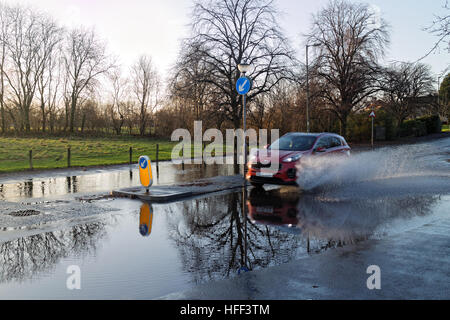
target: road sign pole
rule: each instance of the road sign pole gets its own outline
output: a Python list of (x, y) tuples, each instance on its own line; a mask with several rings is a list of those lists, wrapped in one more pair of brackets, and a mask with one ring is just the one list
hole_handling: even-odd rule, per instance
[(374, 144), (374, 117), (371, 117), (372, 128), (371, 133), (371, 146), (373, 150)]
[(238, 93), (238, 94), (242, 96), (242, 108), (243, 128), (243, 132), (244, 130), (243, 137), (243, 170), (244, 180), (245, 182), (246, 165), (247, 159), (247, 155), (246, 134), (245, 136), (246, 128), (246, 95), (250, 89), (251, 87), (251, 80), (246, 77), (245, 76), (245, 71), (241, 71), (243, 76), (242, 76), (237, 80), (236, 85), (236, 89)]
[(376, 115), (375, 114), (374, 110), (372, 108), (372, 110), (369, 116), (371, 119), (371, 146), (373, 150), (374, 147), (374, 119)]
[(243, 170), (244, 180), (245, 178), (246, 171), (247, 155), (246, 135), (246, 133), (245, 135), (246, 129), (246, 94), (244, 94), (243, 97), (243, 132), (244, 130), (243, 137), (243, 149), (244, 155), (243, 157), (244, 161)]
[(311, 132), (310, 131), (309, 116), (309, 75), (308, 56), (308, 45), (306, 45), (306, 97), (306, 119), (307, 133)]

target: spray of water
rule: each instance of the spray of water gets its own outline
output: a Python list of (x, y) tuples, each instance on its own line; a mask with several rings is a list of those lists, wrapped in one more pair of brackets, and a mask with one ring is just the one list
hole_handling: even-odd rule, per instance
[(345, 191), (346, 196), (357, 194), (362, 197), (375, 193), (386, 195), (398, 193), (418, 194), (429, 191), (433, 193), (450, 193), (450, 164), (448, 160), (450, 152), (450, 139), (443, 139), (437, 142), (433, 143), (381, 148), (373, 151), (355, 153), (349, 158), (341, 158), (321, 156), (306, 158), (302, 160), (298, 167), (299, 172), (298, 185), (307, 193), (326, 192), (341, 193)]

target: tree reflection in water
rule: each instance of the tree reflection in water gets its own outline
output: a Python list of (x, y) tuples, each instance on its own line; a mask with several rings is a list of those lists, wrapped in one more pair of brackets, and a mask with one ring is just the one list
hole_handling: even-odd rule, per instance
[(396, 221), (402, 223), (406, 220), (431, 213), (431, 207), (437, 199), (431, 196), (417, 196), (401, 198), (389, 198), (359, 201), (343, 201), (299, 194), (298, 189), (291, 192), (283, 188), (270, 191), (259, 191), (253, 188), (247, 201), (246, 191), (184, 202), (179, 204), (180, 208), (167, 214), (170, 238), (174, 241), (179, 252), (184, 270), (192, 276), (195, 284), (209, 280), (224, 278), (237, 273), (240, 268), (245, 267), (250, 270), (287, 262), (306, 252), (319, 252), (333, 247), (356, 243), (374, 236), (382, 235), (385, 231), (394, 228)]
[[(168, 236), (175, 244), (183, 270), (191, 276), (194, 283), (220, 279), (235, 275), (244, 268), (251, 270), (288, 262), (306, 253), (310, 241), (312, 251), (320, 251), (331, 247), (358, 242), (374, 235), (382, 234), (398, 223), (402, 224), (408, 219), (429, 214), (432, 206), (436, 201), (435, 197), (414, 195), (410, 197), (377, 199), (360, 201), (343, 201), (322, 196), (300, 195), (297, 190), (286, 192), (286, 187), (282, 189), (262, 192), (252, 188), (249, 198), (245, 189), (235, 193), (216, 195), (159, 206), (163, 210), (168, 210), (166, 214)], [(18, 239), (0, 244), (0, 282), (28, 279), (40, 272), (47, 272), (62, 259), (75, 255), (87, 255), (96, 251), (97, 246), (106, 235), (106, 222), (94, 222), (88, 224), (74, 226), (64, 230), (39, 234)], [(147, 230), (139, 229), (144, 235), (149, 235), (152, 227), (153, 209), (149, 205), (147, 211), (141, 211), (139, 218), (139, 226), (146, 224)], [(133, 233), (137, 232), (137, 225), (133, 223)], [(287, 229), (286, 224), (296, 227)]]
[(284, 232), (282, 230), (264, 225), (252, 224), (246, 212), (246, 191), (194, 200), (180, 203), (181, 210), (173, 210), (168, 216), (169, 236), (175, 243), (180, 254), (184, 270), (192, 275), (195, 283), (203, 282), (207, 280), (224, 278), (237, 273), (239, 269), (244, 268), (250, 270), (289, 261), (295, 255), (297, 250), (302, 244), (297, 235)]
[(65, 230), (44, 233), (21, 238), (3, 243), (0, 243), (0, 283), (16, 280), (20, 281), (31, 278), (38, 272), (45, 272), (57, 264), (60, 259), (74, 255), (78, 256), (90, 254), (95, 251), (100, 239), (106, 235), (105, 227), (105, 223), (101, 222), (96, 222), (83, 225), (77, 225)]

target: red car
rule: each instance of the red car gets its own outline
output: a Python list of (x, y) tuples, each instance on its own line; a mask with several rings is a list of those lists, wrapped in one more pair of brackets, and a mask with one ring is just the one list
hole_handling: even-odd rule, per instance
[[(329, 133), (321, 133), (317, 134), (309, 133), (292, 132), (286, 134), (265, 149), (266, 152), (256, 151), (250, 158), (247, 164), (248, 171), (245, 178), (250, 181), (253, 186), (260, 187), (264, 184), (272, 184), (295, 185), (298, 177), (297, 170), (297, 166), (303, 157), (334, 156), (350, 156), (350, 148), (344, 138), (340, 135)], [(278, 163), (271, 164), (271, 150), (278, 150)]]

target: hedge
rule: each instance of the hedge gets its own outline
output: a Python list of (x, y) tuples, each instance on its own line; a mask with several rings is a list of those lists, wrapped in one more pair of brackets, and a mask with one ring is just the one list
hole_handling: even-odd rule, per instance
[(442, 129), (442, 125), (440, 121), (439, 116), (435, 115), (430, 116), (425, 116), (415, 119), (407, 120), (402, 123), (399, 130), (399, 136), (403, 137), (410, 136), (423, 136), (428, 134), (439, 133)]
[[(347, 137), (348, 141), (357, 142), (366, 141), (370, 141), (371, 135), (371, 119), (367, 113), (359, 113), (350, 115), (348, 119), (347, 132)], [(386, 131), (385, 132), (385, 136), (386, 140), (393, 140), (396, 136), (396, 128), (394, 119), (392, 115), (387, 112), (383, 110), (377, 110), (376, 112), (375, 127), (384, 127)]]

